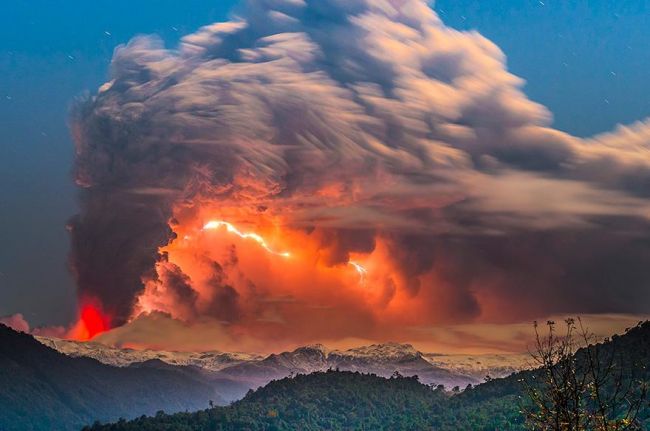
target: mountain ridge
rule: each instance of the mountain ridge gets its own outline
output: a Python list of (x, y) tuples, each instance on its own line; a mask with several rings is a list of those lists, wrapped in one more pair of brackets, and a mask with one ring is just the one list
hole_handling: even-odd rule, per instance
[(208, 406), (209, 401), (224, 402), (216, 392), (213, 386), (173, 369), (113, 367), (87, 357), (74, 358), (63, 354), (42, 344), (29, 335), (0, 324), (0, 408), (0, 430), (7, 431), (75, 430), (96, 420), (116, 420), (121, 417), (132, 418), (145, 414), (151, 415), (160, 410), (173, 411), (197, 410)]
[[(487, 374), (493, 377), (501, 377), (522, 369), (522, 362), (514, 359), (520, 356), (499, 355), (496, 362), (490, 355), (456, 356), (422, 353), (409, 344), (393, 342), (379, 343), (346, 349), (330, 349), (320, 343), (297, 347), (293, 350), (265, 355), (216, 351), (204, 352), (181, 352), (123, 349), (106, 346), (102, 344), (38, 337), (39, 341), (54, 347), (71, 356), (89, 356), (111, 365), (124, 366), (155, 359), (177, 366), (192, 365), (208, 371), (215, 377), (245, 383), (249, 389), (254, 389), (271, 381), (295, 374), (333, 369), (366, 372), (388, 377), (396, 371), (404, 375), (418, 375), (422, 381), (428, 384), (442, 384), (449, 387), (480, 383)], [(231, 401), (244, 395), (245, 391), (239, 391), (226, 398)], [(489, 365), (481, 365), (486, 361)]]

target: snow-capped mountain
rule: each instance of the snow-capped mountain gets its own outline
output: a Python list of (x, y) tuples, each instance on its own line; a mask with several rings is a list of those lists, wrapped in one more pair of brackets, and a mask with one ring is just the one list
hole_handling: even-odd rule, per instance
[(429, 384), (441, 384), (447, 387), (459, 386), (463, 387), (469, 384), (476, 384), (478, 380), (463, 373), (457, 373), (433, 364), (425, 359), (424, 355), (409, 344), (387, 343), (360, 347), (342, 351), (332, 351), (328, 357), (328, 362), (332, 368), (348, 371), (370, 372), (387, 378), (395, 372), (405, 376), (412, 376), (417, 375), (422, 383)]
[(358, 347), (341, 351), (335, 350), (330, 353), (329, 358), (340, 366), (348, 364), (352, 365), (369, 364), (394, 363), (400, 363), (417, 360), (423, 355), (409, 344), (389, 343), (384, 343)]
[(483, 380), (488, 376), (492, 378), (498, 378), (507, 376), (511, 374), (531, 367), (530, 355), (526, 353), (516, 354), (492, 354), (470, 355), (447, 355), (426, 353), (422, 355), (425, 359), (434, 365), (451, 371), (457, 373), (471, 376), (479, 380)]
[(330, 368), (327, 349), (321, 345), (312, 345), (298, 348), (290, 352), (285, 352), (278, 354), (272, 354), (261, 360), (251, 361), (245, 362), (222, 369), (219, 374), (224, 377), (239, 381), (246, 382), (253, 388), (264, 385), (270, 381), (283, 378), (292, 374), (296, 374), (300, 373), (305, 374)]
[(146, 350), (138, 350), (127, 348), (117, 348), (90, 341), (83, 342), (44, 337), (34, 337), (41, 343), (62, 353), (75, 357), (91, 357), (105, 364), (124, 367), (134, 363), (144, 362), (156, 359), (169, 364), (183, 366), (191, 365), (211, 371), (218, 371), (226, 367), (248, 361), (260, 360), (263, 356), (240, 353), (229, 353), (216, 351), (200, 352), (181, 352)]
[(389, 343), (368, 345), (345, 350), (330, 350), (319, 344), (300, 347), (292, 351), (264, 356), (251, 354), (219, 352), (181, 352), (123, 349), (107, 346), (94, 342), (81, 342), (42, 337), (36, 337), (42, 343), (70, 356), (87, 356), (108, 364), (118, 366), (162, 366), (193, 367), (203, 372), (205, 380), (219, 383), (221, 387), (230, 385), (234, 388), (231, 399), (242, 396), (248, 388), (257, 388), (275, 379), (279, 379), (295, 374), (334, 369), (376, 374), (387, 378), (396, 372), (406, 376), (417, 375), (423, 384), (441, 384), (448, 388), (480, 383), (488, 375), (492, 377), (502, 377), (523, 368), (523, 355), (450, 355), (424, 354), (409, 344)]

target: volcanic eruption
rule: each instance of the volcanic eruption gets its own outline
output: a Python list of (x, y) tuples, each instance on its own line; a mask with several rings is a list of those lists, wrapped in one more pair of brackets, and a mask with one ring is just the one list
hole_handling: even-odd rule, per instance
[[(101, 308), (80, 311), (87, 338), (104, 329), (125, 324), (143, 313), (163, 313), (190, 325), (210, 318), (232, 333), (270, 339), (289, 336), (299, 342), (340, 337), (404, 337), (407, 329), (448, 322), (509, 321), (572, 309), (581, 312), (641, 312), (643, 301), (623, 301), (619, 298), (650, 282), (648, 237), (649, 125), (644, 123), (590, 139), (578, 138), (550, 128), (551, 114), (522, 93), (523, 81), (507, 71), (503, 52), (480, 34), (448, 29), (424, 0), (258, 0), (249, 2), (237, 19), (207, 26), (183, 38), (178, 48), (167, 49), (157, 37), (138, 37), (115, 51), (108, 83), (75, 107), (72, 124), (76, 145), (75, 178), (81, 190), (81, 213), (70, 222), (72, 241), (71, 265), (78, 283), (80, 298), (96, 298)], [(643, 274), (622, 284), (617, 292), (610, 281), (627, 273)], [(622, 250), (615, 267), (603, 249)], [(594, 292), (585, 302), (583, 292)]]

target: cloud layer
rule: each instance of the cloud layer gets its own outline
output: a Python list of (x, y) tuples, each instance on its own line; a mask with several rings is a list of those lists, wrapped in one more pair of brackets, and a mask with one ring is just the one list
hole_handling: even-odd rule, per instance
[[(207, 26), (184, 38), (177, 49), (167, 49), (156, 37), (139, 37), (114, 52), (110, 81), (74, 109), (73, 124), (76, 146), (75, 178), (81, 189), (81, 213), (70, 222), (73, 247), (71, 260), (82, 298), (99, 300), (118, 326), (142, 312), (165, 312), (185, 322), (216, 319), (234, 334), (267, 333), (272, 337), (302, 340), (343, 337), (371, 338), (388, 332), (398, 338), (405, 327), (465, 322), (509, 322), (557, 313), (649, 313), (650, 255), (650, 121), (584, 140), (551, 128), (551, 113), (525, 96), (521, 79), (508, 72), (504, 52), (478, 33), (451, 30), (423, 0), (251, 0), (236, 20)], [(277, 248), (293, 252), (291, 260), (268, 254), (256, 244), (221, 231), (207, 232), (200, 228), (213, 219), (225, 220), (243, 230), (262, 235)], [(369, 272), (361, 281), (349, 262), (360, 262)]]

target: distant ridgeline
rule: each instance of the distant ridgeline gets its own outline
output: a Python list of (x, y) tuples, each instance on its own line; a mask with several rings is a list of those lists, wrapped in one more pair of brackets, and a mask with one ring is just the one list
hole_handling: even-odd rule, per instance
[[(150, 418), (142, 417), (130, 422), (123, 421), (110, 425), (96, 424), (83, 429), (87, 431), (131, 431), (162, 430), (204, 431), (211, 430), (388, 430), (457, 430), (489, 431), (526, 430), (520, 409), (527, 403), (522, 381), (533, 381), (539, 371), (524, 371), (503, 379), (495, 379), (459, 393), (451, 394), (441, 389), (423, 385), (414, 377), (397, 376), (387, 379), (372, 375), (349, 372), (327, 371), (274, 381), (255, 391), (251, 391), (241, 400), (227, 407), (218, 407), (194, 413), (165, 414), (161, 412)], [(624, 335), (614, 337), (603, 345), (603, 349), (616, 349), (626, 368), (631, 364), (639, 364), (634, 382), (650, 378), (646, 365), (650, 363), (650, 323), (646, 322), (630, 330)], [(639, 414), (644, 430), (650, 430), (650, 408), (646, 402)], [(576, 358), (580, 362), (584, 352), (578, 351)]]

